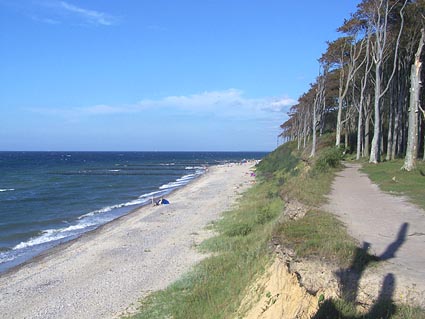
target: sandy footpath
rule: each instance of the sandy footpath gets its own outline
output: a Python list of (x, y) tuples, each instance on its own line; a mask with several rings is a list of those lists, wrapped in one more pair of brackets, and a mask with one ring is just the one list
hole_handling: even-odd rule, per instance
[(151, 291), (162, 289), (177, 279), (192, 266), (203, 258), (193, 247), (209, 234), (204, 228), (209, 222), (218, 218), (222, 212), (231, 207), (240, 192), (248, 187), (253, 179), (249, 173), (253, 163), (241, 165), (211, 167), (209, 172), (187, 186), (168, 196), (171, 205), (142, 208), (70, 243), (63, 245), (0, 277), (0, 318), (56, 318), (115, 318), (124, 312), (132, 310), (139, 299)]
[(425, 211), (410, 203), (403, 197), (391, 195), (380, 190), (378, 186), (372, 183), (366, 174), (359, 172), (360, 165), (347, 163), (346, 168), (339, 173), (335, 179), (329, 198), (329, 203), (324, 207), (338, 216), (346, 225), (350, 234), (363, 246), (369, 247), (369, 251), (380, 258), (379, 268), (373, 267), (367, 270), (359, 282), (362, 287), (370, 286), (373, 281), (373, 276), (367, 276), (368, 272), (372, 274), (380, 271), (383, 275), (381, 279), (385, 276), (391, 280), (390, 288), (393, 300), (406, 301), (416, 303), (425, 308)]

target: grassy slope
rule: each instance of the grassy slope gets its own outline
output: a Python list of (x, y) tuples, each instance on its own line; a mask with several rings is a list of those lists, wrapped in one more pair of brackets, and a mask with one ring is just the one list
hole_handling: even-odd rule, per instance
[[(280, 239), (284, 245), (291, 245), (300, 257), (318, 256), (322, 259), (337, 263), (343, 267), (359, 253), (354, 241), (347, 235), (343, 226), (330, 214), (316, 209), (324, 200), (324, 195), (329, 192), (332, 179), (339, 162), (340, 154), (338, 150), (328, 147), (333, 143), (333, 137), (325, 136), (319, 142), (319, 153), (314, 162), (307, 158), (308, 150), (304, 153), (296, 151), (296, 145), (292, 143), (285, 144), (266, 157), (257, 168), (259, 182), (245, 193), (236, 208), (223, 214), (223, 219), (211, 225), (219, 235), (208, 240), (201, 245), (201, 249), (212, 255), (197, 266), (186, 276), (163, 291), (154, 293), (142, 301), (139, 313), (131, 318), (233, 318), (237, 310), (247, 288), (268, 264), (271, 258), (269, 244), (272, 237)], [(384, 309), (391, 309), (391, 313), (377, 312), (364, 316), (357, 313), (353, 305), (342, 300), (329, 300), (324, 303), (316, 317), (321, 318), (377, 318), (377, 315), (386, 318), (425, 318), (418, 310), (404, 307), (397, 307), (392, 304), (384, 305)], [(312, 207), (305, 217), (296, 221), (278, 222), (283, 209), (283, 199), (295, 199)], [(356, 262), (367, 264), (371, 258), (366, 254)]]
[(183, 278), (165, 290), (153, 294), (142, 302), (140, 313), (133, 318), (225, 318), (231, 316), (238, 308), (245, 290), (255, 276), (263, 270), (268, 262), (268, 242), (271, 237), (274, 221), (282, 210), (283, 202), (277, 195), (269, 192), (272, 187), (266, 183), (261, 183), (254, 186), (244, 194), (237, 208), (224, 214), (225, 217), (211, 226), (218, 232), (217, 236), (208, 240), (202, 244), (201, 249), (206, 252), (213, 253), (211, 257), (205, 259), (191, 272)]
[(368, 164), (363, 164), (363, 171), (368, 174), (371, 180), (375, 183), (379, 185), (382, 190), (396, 194), (405, 195), (409, 197), (414, 203), (425, 209), (425, 162), (421, 161), (417, 161), (417, 169), (413, 171), (409, 172), (400, 169), (403, 164), (403, 160), (395, 160), (397, 161), (383, 162), (378, 165)]

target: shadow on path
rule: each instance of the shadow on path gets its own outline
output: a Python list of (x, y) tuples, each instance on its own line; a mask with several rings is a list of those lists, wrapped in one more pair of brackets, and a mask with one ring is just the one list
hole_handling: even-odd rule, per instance
[(407, 234), (407, 230), (409, 225), (408, 223), (403, 223), (398, 233), (397, 239), (394, 242), (389, 245), (385, 251), (380, 257), (381, 260), (387, 260), (395, 257), (395, 253), (402, 245), (405, 242)]
[(396, 280), (394, 274), (388, 273), (385, 277), (377, 300), (372, 306), (367, 314), (358, 315), (355, 309), (356, 301), (358, 294), (360, 280), (366, 267), (372, 262), (381, 262), (395, 257), (395, 254), (405, 241), (409, 224), (404, 222), (400, 228), (397, 238), (387, 248), (384, 253), (378, 257), (368, 254), (371, 244), (365, 241), (362, 246), (357, 248), (353, 257), (350, 267), (336, 272), (341, 288), (341, 300), (326, 300), (320, 305), (319, 309), (313, 319), (335, 318), (340, 319), (379, 318), (391, 318), (395, 313), (397, 309), (392, 299), (394, 293)]

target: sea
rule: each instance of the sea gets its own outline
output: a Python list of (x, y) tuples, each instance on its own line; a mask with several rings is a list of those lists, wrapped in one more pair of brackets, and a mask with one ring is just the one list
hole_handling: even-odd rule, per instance
[(267, 153), (261, 152), (0, 152), (0, 273), (25, 262), (50, 248), (76, 238), (137, 208), (151, 203), (152, 198), (158, 199), (179, 188), (183, 187), (206, 172), (207, 166), (242, 162), (247, 160), (263, 158)]

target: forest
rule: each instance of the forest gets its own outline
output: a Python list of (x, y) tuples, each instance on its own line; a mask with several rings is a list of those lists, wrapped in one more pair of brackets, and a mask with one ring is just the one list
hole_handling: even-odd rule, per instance
[(398, 158), (404, 158), (403, 169), (410, 171), (414, 169), (418, 160), (425, 160), (425, 107), (421, 102), (425, 98), (422, 85), (425, 75), (422, 65), (425, 54), (424, 44), (425, 30), (425, 0), (363, 0), (357, 6), (357, 10), (349, 16), (337, 30), (340, 35), (336, 40), (327, 42), (327, 49), (318, 60), (318, 75), (307, 91), (299, 97), (297, 104), (291, 107), (288, 120), (281, 125), (282, 131), (280, 135), (284, 142), (296, 140), (300, 149), (306, 146), (307, 141), (312, 141), (311, 157), (315, 157), (317, 136), (332, 131), (335, 135), (335, 146), (355, 155), (356, 159), (366, 158), (370, 163), (378, 163), (384, 160), (388, 161)]

